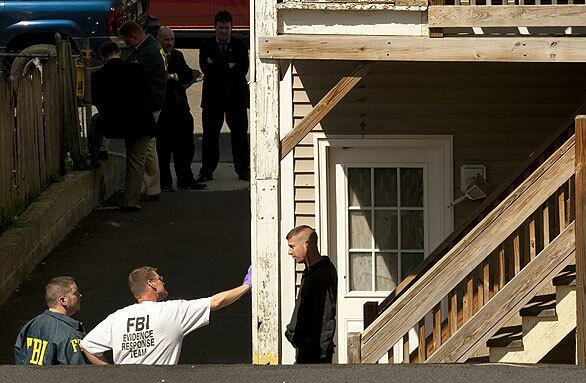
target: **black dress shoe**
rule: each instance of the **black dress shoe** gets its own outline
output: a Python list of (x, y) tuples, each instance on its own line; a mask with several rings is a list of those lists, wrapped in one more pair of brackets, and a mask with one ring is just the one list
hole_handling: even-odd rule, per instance
[(207, 186), (207, 185), (203, 183), (199, 183), (194, 181), (194, 182), (188, 185), (180, 186), (179, 187), (180, 189), (185, 190), (201, 190), (206, 188)]
[(211, 180), (213, 180), (213, 175), (209, 174), (210, 175), (203, 174), (199, 174), (195, 179), (195, 183), (202, 183)]
[(242, 174), (238, 175), (238, 177), (239, 180), (250, 181), (250, 175), (248, 174)]
[(176, 189), (172, 186), (162, 186), (161, 189), (163, 192), (174, 192), (175, 190)]
[(159, 201), (160, 199), (160, 194), (154, 194), (152, 195), (141, 195), (139, 199), (139, 201), (143, 201), (150, 202)]
[(120, 212), (125, 213), (133, 213), (142, 210), (140, 206), (125, 206), (127, 207), (122, 207), (120, 208)]

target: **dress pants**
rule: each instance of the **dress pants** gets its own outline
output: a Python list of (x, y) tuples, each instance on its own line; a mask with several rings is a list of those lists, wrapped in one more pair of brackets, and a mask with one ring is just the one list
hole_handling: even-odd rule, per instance
[(108, 139), (105, 139), (103, 133), (103, 122), (99, 113), (93, 114), (87, 129), (88, 149), (92, 166), (98, 165), (98, 158), (100, 151), (108, 151)]
[(188, 187), (194, 183), (194, 178), (191, 166), (195, 151), (194, 139), (193, 135), (194, 129), (194, 122), (191, 113), (187, 110), (183, 111), (178, 111), (162, 112), (159, 121), (159, 130), (160, 134), (157, 138), (157, 149), (161, 182), (161, 187), (173, 187), (173, 182), (170, 167), (171, 156), (173, 156), (174, 166), (177, 178), (177, 187)]
[(160, 194), (161, 190), (160, 181), (160, 176), (158, 160), (156, 148), (156, 139), (154, 138), (150, 138), (147, 144), (145, 155), (144, 170), (144, 181), (143, 194), (147, 196), (156, 195)]
[(249, 165), (250, 159), (248, 139), (248, 123), (247, 108), (240, 106), (231, 108), (205, 107), (202, 111), (203, 138), (202, 147), (202, 167), (200, 171), (200, 175), (207, 176), (211, 176), (217, 167), (219, 160), (219, 141), (220, 133), (224, 120), (224, 115), (231, 134), (231, 144), (234, 167), (237, 174), (243, 177), (249, 175)]
[(144, 170), (146, 155), (146, 151), (148, 144), (153, 138), (146, 136), (138, 136), (138, 137), (125, 138), (126, 156), (126, 171), (125, 190), (124, 207), (137, 207), (144, 181)]

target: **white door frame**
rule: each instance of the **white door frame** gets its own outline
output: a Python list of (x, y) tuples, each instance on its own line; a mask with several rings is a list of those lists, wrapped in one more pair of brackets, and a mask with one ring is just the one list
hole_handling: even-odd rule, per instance
[(445, 209), (439, 230), (443, 239), (453, 231), (453, 209), (450, 205), (453, 200), (453, 143), (452, 136), (424, 135), (371, 135), (367, 136), (345, 135), (327, 136), (322, 133), (315, 133), (314, 138), (315, 167), (316, 187), (316, 229), (320, 239), (320, 248), (322, 255), (331, 256), (329, 243), (336, 238), (336, 234), (330, 228), (329, 221), (335, 219), (336, 211), (330, 207), (329, 199), (333, 190), (335, 193), (335, 174), (331, 174), (330, 155), (332, 149), (355, 148), (383, 148), (387, 149), (398, 148), (412, 148), (416, 149), (427, 148), (439, 149), (440, 153), (440, 165), (442, 176), (442, 195), (440, 199)]

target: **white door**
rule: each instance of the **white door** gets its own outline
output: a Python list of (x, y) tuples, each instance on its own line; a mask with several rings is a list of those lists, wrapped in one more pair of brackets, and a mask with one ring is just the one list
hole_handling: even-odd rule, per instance
[(451, 230), (451, 210), (448, 206), (451, 199), (451, 148), (448, 163), (446, 159), (445, 146), (407, 147), (358, 147), (330, 148), (329, 172), (333, 177), (328, 181), (329, 189), (335, 191), (329, 193), (329, 252), (338, 269), (337, 363), (347, 363), (347, 333), (363, 331), (363, 304), (368, 301), (382, 301), (442, 240)]

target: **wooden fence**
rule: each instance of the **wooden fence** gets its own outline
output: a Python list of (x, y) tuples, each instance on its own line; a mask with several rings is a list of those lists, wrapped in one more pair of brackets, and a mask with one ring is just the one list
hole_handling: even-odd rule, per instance
[(80, 143), (81, 129), (78, 116), (74, 87), (74, 69), (69, 42), (61, 41), (57, 47), (57, 57), (43, 59), (40, 66), (33, 66), (29, 75), (23, 76), (12, 82), (0, 77), (0, 233), (13, 222), (15, 216), (24, 210), (32, 200), (65, 172), (65, 153), (69, 152), (78, 162), (81, 158)]

